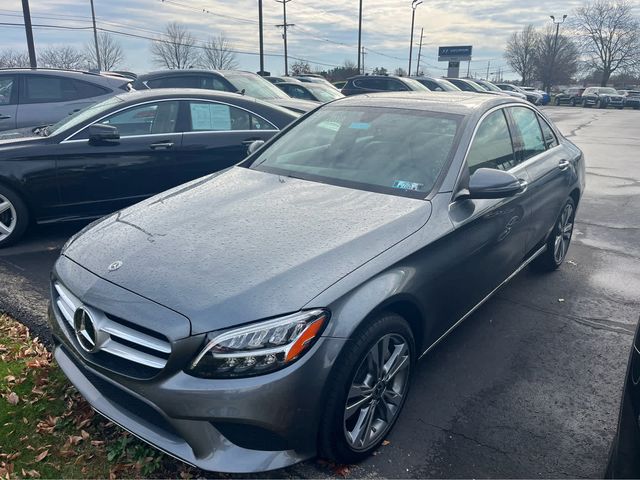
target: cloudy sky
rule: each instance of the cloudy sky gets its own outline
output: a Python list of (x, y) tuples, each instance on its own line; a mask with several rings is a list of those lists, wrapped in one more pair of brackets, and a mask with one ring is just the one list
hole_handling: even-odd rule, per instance
[[(98, 27), (113, 31), (126, 52), (125, 63), (119, 68), (142, 72), (156, 69), (149, 51), (150, 40), (122, 35), (127, 34), (142, 37), (158, 37), (168, 21), (177, 21), (186, 25), (198, 41), (204, 41), (211, 35), (225, 34), (239, 53), (237, 58), (242, 69), (257, 71), (259, 67), (257, 0), (94, 0)], [(425, 28), (422, 62), (426, 73), (437, 75), (446, 74), (446, 64), (437, 62), (437, 45), (473, 45), (474, 56), (470, 67), (473, 74), (484, 76), (490, 62), (490, 73), (502, 68), (506, 78), (513, 77), (502, 56), (505, 43), (511, 33), (530, 23), (541, 27), (551, 23), (548, 15), (569, 15), (584, 2), (577, 0), (556, 1), (550, 0), (456, 0), (426, 0), (416, 9), (414, 67), (421, 27)], [(287, 5), (287, 21), (296, 25), (289, 30), (289, 55), (322, 68), (340, 65), (346, 60), (357, 61), (358, 0), (292, 0)], [(398, 67), (407, 68), (411, 17), (411, 0), (363, 0), (363, 44), (366, 49), (365, 64), (367, 69), (380, 66), (392, 70)], [(89, 0), (30, 0), (34, 29), (36, 47), (69, 44), (81, 48), (91, 40), (91, 13)], [(283, 73), (283, 45), (281, 32), (276, 25), (282, 22), (282, 5), (274, 0), (264, 0), (265, 68), (275, 74)], [(19, 25), (22, 21), (21, 0), (0, 0), (0, 50), (8, 48), (26, 50), (24, 28)]]

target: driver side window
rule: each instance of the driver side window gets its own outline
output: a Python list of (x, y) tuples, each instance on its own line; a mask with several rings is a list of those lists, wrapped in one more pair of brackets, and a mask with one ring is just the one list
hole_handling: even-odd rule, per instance
[(480, 125), (473, 140), (467, 156), (467, 162), (470, 175), (480, 168), (490, 168), (504, 170), (508, 170), (516, 165), (516, 161), (510, 133), (507, 121), (503, 110), (497, 110), (486, 117)]
[(101, 124), (111, 125), (117, 127), (121, 137), (141, 135), (171, 133), (175, 133), (178, 113), (179, 101), (162, 102), (150, 103), (133, 107), (121, 112), (116, 113), (99, 122)]

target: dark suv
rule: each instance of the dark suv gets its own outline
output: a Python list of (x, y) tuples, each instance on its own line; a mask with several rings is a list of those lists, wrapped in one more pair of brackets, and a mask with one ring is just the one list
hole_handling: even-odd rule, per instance
[(582, 100), (582, 95), (586, 88), (578, 87), (566, 89), (563, 93), (556, 95), (554, 102), (557, 107), (563, 104), (568, 104), (572, 106), (576, 106), (577, 104), (581, 104)]
[(410, 78), (394, 76), (380, 75), (359, 75), (349, 78), (346, 84), (342, 89), (342, 93), (347, 96), (352, 95), (370, 93), (396, 91), (431, 91), (419, 82)]
[(603, 108), (605, 109), (610, 106), (615, 107), (619, 109), (623, 109), (625, 104), (625, 97), (612, 87), (590, 87), (585, 89), (582, 95), (582, 103), (583, 107), (589, 107), (594, 106), (597, 108)]
[(640, 91), (636, 90), (619, 90), (619, 93), (624, 96), (624, 103), (625, 107), (627, 106), (631, 107), (636, 110), (640, 108)]

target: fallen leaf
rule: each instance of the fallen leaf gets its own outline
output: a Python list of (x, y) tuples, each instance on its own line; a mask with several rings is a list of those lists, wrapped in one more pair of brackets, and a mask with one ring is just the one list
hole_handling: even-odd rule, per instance
[(383, 446), (386, 446), (390, 444), (391, 442), (388, 440), (384, 440), (382, 443)]
[(9, 375), (3, 378), (7, 382), (14, 382), (16, 380), (15, 376), (11, 375)]
[(565, 299), (564, 298), (560, 298), (559, 297), (558, 302), (563, 303), (561, 302), (565, 302)]
[(49, 453), (48, 450), (44, 450), (44, 451), (35, 457), (35, 461), (38, 462), (42, 461), (48, 454)]
[(350, 470), (349, 466), (343, 465), (335, 465), (333, 469), (334, 473), (342, 477), (346, 477), (350, 472)]
[(578, 264), (574, 261), (572, 260), (568, 260), (565, 262), (574, 266), (575, 266)]
[(7, 396), (7, 400), (9, 404), (13, 405), (17, 405), (19, 401), (19, 397), (15, 392), (12, 392)]

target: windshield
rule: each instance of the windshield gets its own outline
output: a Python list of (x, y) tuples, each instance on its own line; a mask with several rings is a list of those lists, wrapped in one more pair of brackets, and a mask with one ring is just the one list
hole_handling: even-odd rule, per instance
[(408, 84), (412, 90), (423, 91), (431, 91), (431, 90), (418, 81), (410, 78), (404, 78), (402, 80)]
[(304, 86), (309, 89), (314, 96), (319, 100), (323, 102), (327, 102), (339, 98), (344, 97), (344, 95), (334, 88), (329, 87), (319, 84), (308, 84)]
[(425, 111), (375, 107), (341, 107), (340, 104), (319, 109), (279, 138), (253, 161), (249, 168), (271, 173), (366, 190), (424, 198), (433, 187), (452, 154), (461, 116)]
[(225, 74), (225, 78), (239, 91), (244, 90), (245, 94), (261, 100), (286, 99), (291, 98), (283, 92), (277, 87), (268, 81), (257, 75), (237, 74)]
[(600, 88), (599, 91), (599, 93), (606, 94), (618, 94), (618, 93), (615, 89), (611, 88)]
[(445, 91), (461, 91), (461, 89), (452, 83), (447, 80), (443, 79), (438, 79), (434, 81)]
[(489, 82), (483, 81), (479, 82), (476, 83), (478, 83), (483, 87), (489, 91), (502, 92), (502, 90), (496, 86)]
[(123, 99), (117, 96), (115, 96), (108, 99), (80, 110), (74, 114), (63, 119), (47, 128), (46, 131), (47, 135), (54, 135), (73, 128), (87, 120), (95, 116), (99, 116), (99, 114), (124, 101)]

